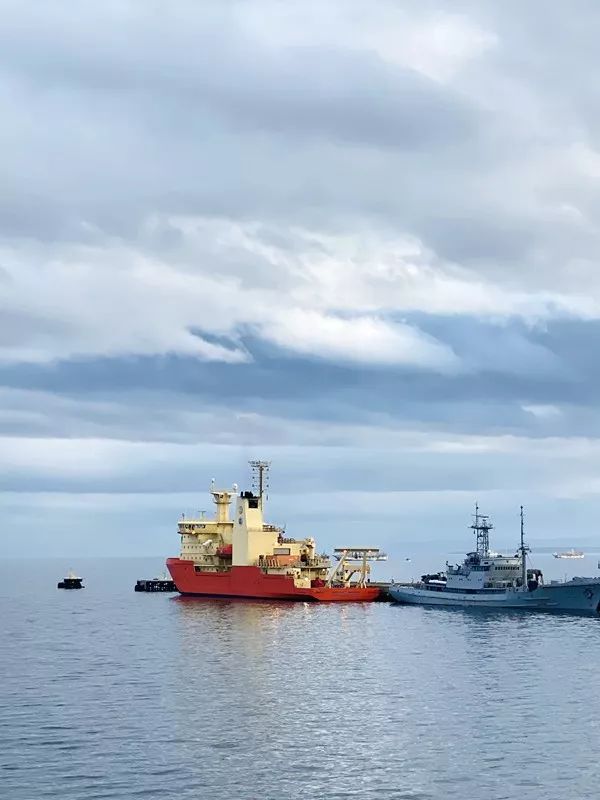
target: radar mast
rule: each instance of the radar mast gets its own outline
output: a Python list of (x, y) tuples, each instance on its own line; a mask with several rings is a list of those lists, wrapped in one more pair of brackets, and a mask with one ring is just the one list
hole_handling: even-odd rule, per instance
[(269, 487), (269, 472), (271, 461), (251, 460), (249, 463), (252, 474), (252, 487), (255, 494), (259, 497), (261, 510), (263, 508), (264, 498)]
[(527, 590), (528, 585), (527, 576), (526, 555), (529, 550), (524, 540), (524, 508), (521, 504), (520, 511), (520, 548), (519, 548), (521, 555), (522, 583), (523, 589)]
[(470, 527), (476, 532), (476, 552), (482, 557), (487, 558), (489, 555), (489, 531), (493, 529), (493, 525), (490, 521), (489, 516), (480, 514), (478, 504), (476, 503), (473, 523)]

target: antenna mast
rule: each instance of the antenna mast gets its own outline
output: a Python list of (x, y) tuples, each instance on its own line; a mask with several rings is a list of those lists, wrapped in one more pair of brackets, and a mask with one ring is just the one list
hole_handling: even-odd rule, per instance
[(526, 554), (529, 549), (525, 544), (524, 539), (524, 509), (521, 504), (520, 511), (520, 548), (522, 564), (522, 582), (523, 590), (527, 591), (527, 577)]
[(249, 463), (252, 473), (252, 487), (255, 494), (257, 494), (260, 499), (260, 504), (262, 509), (263, 503), (263, 499), (269, 487), (269, 472), (271, 461), (250, 460)]
[(480, 514), (477, 502), (475, 508), (474, 523), (470, 526), (476, 533), (476, 552), (482, 557), (489, 557), (489, 532), (493, 527), (488, 515), (484, 515)]

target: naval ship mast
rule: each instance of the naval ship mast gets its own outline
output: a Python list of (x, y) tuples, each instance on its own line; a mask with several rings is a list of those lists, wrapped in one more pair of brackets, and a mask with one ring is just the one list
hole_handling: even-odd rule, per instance
[(475, 508), (474, 523), (470, 526), (476, 533), (476, 551), (479, 556), (485, 558), (489, 557), (489, 531), (493, 529), (493, 525), (490, 521), (489, 516), (480, 514), (477, 502)]
[(520, 507), (520, 545), (519, 550), (521, 554), (522, 568), (522, 585), (524, 590), (527, 590), (527, 577), (526, 554), (529, 550), (524, 541), (524, 509), (522, 505)]

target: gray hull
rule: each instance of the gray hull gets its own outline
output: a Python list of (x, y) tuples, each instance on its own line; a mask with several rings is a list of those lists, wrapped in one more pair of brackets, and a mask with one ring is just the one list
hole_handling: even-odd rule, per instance
[(448, 591), (439, 588), (427, 589), (418, 584), (413, 586), (390, 586), (389, 593), (392, 599), (398, 603), (444, 606), (464, 606), (497, 609), (524, 609), (563, 612), (591, 615), (600, 615), (600, 579), (591, 579), (586, 581), (574, 580), (562, 583), (553, 583), (542, 586), (532, 591), (521, 591), (517, 589), (508, 589), (504, 591), (486, 591), (467, 593)]

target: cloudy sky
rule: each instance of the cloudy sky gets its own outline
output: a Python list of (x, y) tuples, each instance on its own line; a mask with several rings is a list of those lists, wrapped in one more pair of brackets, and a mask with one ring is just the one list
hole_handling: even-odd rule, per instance
[(600, 505), (600, 379), (597, 351), (600, 341), (600, 98), (600, 5), (592, 0), (571, 3), (365, 0), (175, 0), (91, 0), (74, 5), (56, 0), (0, 0), (0, 161), (0, 555), (173, 554), (179, 549), (174, 525), (180, 513), (209, 508), (208, 482), (245, 484), (248, 458), (272, 459), (270, 515), (294, 534), (316, 534), (326, 547), (360, 540), (392, 547), (420, 539), (464, 541), (474, 499), (497, 518), (501, 543), (516, 539), (518, 504), (526, 504), (531, 541), (593, 542)]

